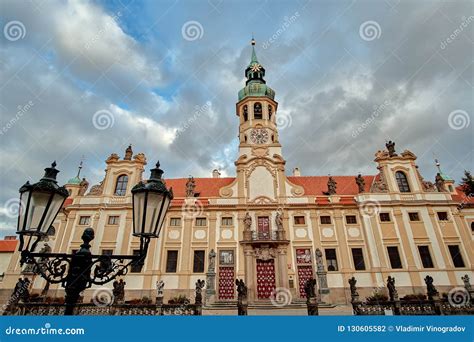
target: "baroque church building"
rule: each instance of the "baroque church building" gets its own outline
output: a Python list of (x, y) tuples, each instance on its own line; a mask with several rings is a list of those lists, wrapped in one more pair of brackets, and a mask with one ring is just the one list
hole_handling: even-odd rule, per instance
[[(166, 179), (166, 186), (173, 189), (174, 196), (159, 239), (152, 239), (144, 265), (134, 265), (123, 278), (126, 283), (126, 300), (156, 296), (156, 282), (163, 280), (165, 301), (180, 294), (192, 297), (197, 279), (206, 279), (206, 304), (236, 301), (235, 279), (243, 279), (248, 288), (249, 303), (269, 302), (275, 292), (282, 291), (290, 295), (294, 304), (305, 299), (304, 284), (311, 277), (317, 278), (322, 301), (331, 304), (346, 304), (350, 302), (349, 278), (355, 277), (361, 298), (371, 295), (376, 288), (383, 287), (388, 276), (395, 277), (399, 295), (425, 293), (424, 277), (430, 274), (441, 293), (463, 284), (461, 276), (468, 274), (473, 279), (474, 255), (474, 211), (472, 199), (466, 199), (451, 179), (440, 170), (434, 183), (423, 180), (416, 164), (416, 155), (410, 151), (396, 152), (394, 142), (388, 142), (385, 149), (375, 153), (374, 175), (332, 176), (301, 176), (298, 168), (288, 177), (277, 127), (278, 107), (274, 91), (265, 82), (265, 69), (258, 61), (253, 45), (251, 60), (244, 72), (247, 80), (244, 88), (239, 91), (236, 112), (238, 122), (239, 150), (235, 163), (236, 177), (221, 177), (216, 169), (209, 178), (188, 178)], [(72, 252), (79, 249), (83, 230), (91, 226), (97, 235), (92, 245), (92, 254), (133, 254), (139, 251), (139, 239), (132, 236), (132, 203), (131, 188), (142, 180), (147, 160), (143, 153), (134, 154), (130, 146), (122, 159), (114, 153), (107, 157), (105, 175), (102, 181), (88, 189), (88, 182), (77, 175), (65, 185), (70, 194), (54, 224), (54, 232), (44, 244), (54, 252)], [(2, 284), (3, 289), (12, 289), (22, 272), (17, 251), (11, 261)], [(33, 276), (33, 291), (40, 293), (47, 284), (41, 277)], [(62, 288), (52, 284), (49, 288), (50, 296), (64, 296)], [(94, 288), (85, 291), (85, 301), (89, 300), (94, 292)]]

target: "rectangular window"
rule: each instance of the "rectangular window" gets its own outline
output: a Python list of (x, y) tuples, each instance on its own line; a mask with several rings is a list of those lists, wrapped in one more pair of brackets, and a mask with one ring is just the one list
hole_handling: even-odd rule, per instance
[(400, 269), (402, 268), (402, 264), (399, 252), (397, 246), (388, 246), (387, 249), (391, 266), (392, 269)]
[(79, 225), (89, 225), (90, 223), (90, 216), (80, 216), (79, 223)]
[(303, 216), (295, 216), (294, 219), (294, 224), (297, 225), (304, 225), (305, 223), (305, 217)]
[(194, 225), (199, 226), (205, 226), (207, 225), (206, 220), (206, 218), (196, 218), (196, 224)]
[(390, 214), (388, 213), (380, 213), (379, 215), (381, 223), (382, 222), (389, 222), (391, 221), (390, 216)]
[(441, 221), (448, 221), (448, 216), (447, 212), (437, 212), (438, 220)]
[(464, 262), (458, 245), (449, 245), (448, 248), (455, 267), (459, 267), (461, 268), (465, 267), (465, 263)]
[[(133, 262), (132, 262), (130, 271), (132, 272), (130, 273), (140, 273), (142, 270), (144, 262), (144, 259), (140, 259)], [(132, 253), (135, 256), (139, 255), (141, 251), (137, 250), (133, 250)]]
[(196, 273), (202, 273), (204, 272), (205, 262), (205, 251), (201, 250), (196, 250), (194, 251), (193, 272)]
[(418, 248), (421, 260), (424, 268), (432, 268), (434, 267), (433, 263), (428, 246), (418, 246)]
[(346, 218), (346, 223), (349, 224), (357, 224), (357, 219), (355, 215), (347, 215)]
[(416, 212), (409, 212), (408, 215), (409, 213), (409, 217), (410, 221), (420, 221), (419, 214)]
[(170, 226), (181, 226), (181, 218), (170, 218)]
[(222, 250), (221, 252), (220, 250), (219, 263), (221, 265), (233, 265), (234, 263), (234, 251), (232, 250)]
[(175, 273), (177, 270), (178, 255), (178, 251), (172, 250), (168, 250), (167, 253), (166, 272), (169, 273)]
[(113, 250), (109, 249), (103, 249), (102, 251), (102, 255), (111, 255), (113, 254)]
[(119, 221), (119, 216), (109, 216), (108, 219), (108, 225), (118, 225)]
[(325, 255), (327, 267), (328, 272), (329, 271), (337, 271), (338, 269), (337, 259), (336, 254), (336, 250), (334, 249), (325, 249)]
[(331, 224), (331, 217), (329, 216), (320, 216), (320, 223), (323, 224)]
[(222, 226), (231, 226), (233, 224), (233, 220), (232, 217), (222, 217)]
[(358, 270), (366, 270), (365, 265), (362, 248), (352, 248), (352, 253), (354, 264), (355, 269)]

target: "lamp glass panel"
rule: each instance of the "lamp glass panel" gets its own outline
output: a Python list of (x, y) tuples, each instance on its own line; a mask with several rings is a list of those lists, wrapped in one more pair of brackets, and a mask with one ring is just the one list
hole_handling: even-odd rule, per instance
[(62, 196), (58, 194), (54, 194), (53, 198), (50, 205), (48, 212), (46, 215), (45, 219), (43, 222), (42, 226), (38, 228), (41, 233), (46, 234), (51, 225), (52, 225), (53, 221), (61, 208), (65, 198)]
[(144, 233), (149, 234), (153, 234), (156, 226), (156, 224), (159, 218), (159, 214), (163, 198), (163, 193), (148, 192), (148, 198), (146, 212), (146, 219)]
[(145, 200), (146, 192), (139, 192), (133, 194), (133, 233), (135, 235), (140, 235), (142, 232), (142, 224), (143, 220), (144, 204)]
[(33, 191), (31, 195), (30, 204), (29, 209), (27, 214), (26, 212), (27, 218), (25, 231), (34, 232), (38, 232), (38, 227), (40, 223), (47, 206), (51, 194), (43, 192), (37, 192)]
[(25, 221), (26, 217), (26, 211), (28, 203), (28, 199), (30, 194), (30, 191), (26, 191), (20, 194), (20, 201), (19, 205), (18, 214), (19, 217), (17, 230), (19, 231), (23, 231), (24, 227), (26, 229), (24, 226)]

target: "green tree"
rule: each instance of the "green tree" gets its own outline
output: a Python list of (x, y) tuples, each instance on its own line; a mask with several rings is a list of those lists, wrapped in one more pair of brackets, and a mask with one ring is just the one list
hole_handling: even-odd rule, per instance
[(465, 170), (464, 173), (465, 176), (462, 179), (461, 186), (464, 193), (468, 196), (474, 196), (474, 181), (473, 176), (472, 176), (470, 171)]

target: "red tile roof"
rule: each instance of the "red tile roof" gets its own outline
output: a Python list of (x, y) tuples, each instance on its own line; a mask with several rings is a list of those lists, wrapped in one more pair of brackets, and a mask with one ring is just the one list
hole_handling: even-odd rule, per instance
[[(304, 188), (305, 195), (321, 196), (325, 195), (322, 193), (328, 190), (327, 184), (329, 176), (292, 176), (288, 177), (289, 181)], [(358, 195), (358, 187), (355, 181), (355, 176), (331, 176), (336, 181), (337, 185), (337, 195)], [(376, 176), (371, 175), (369, 176), (362, 176), (365, 181), (365, 190), (369, 191), (371, 185), (375, 177)]]
[[(236, 179), (233, 177), (226, 177), (222, 178), (195, 178), (195, 185), (196, 183), (195, 193), (199, 193), (199, 198), (219, 197), (219, 189), (232, 183)], [(173, 193), (175, 197), (186, 197), (186, 183), (188, 180), (188, 178), (177, 178), (175, 179), (165, 179), (165, 181), (167, 188), (173, 187)]]
[(13, 253), (16, 249), (16, 245), (17, 247), (18, 240), (0, 240), (0, 253), (4, 253), (8, 252)]

